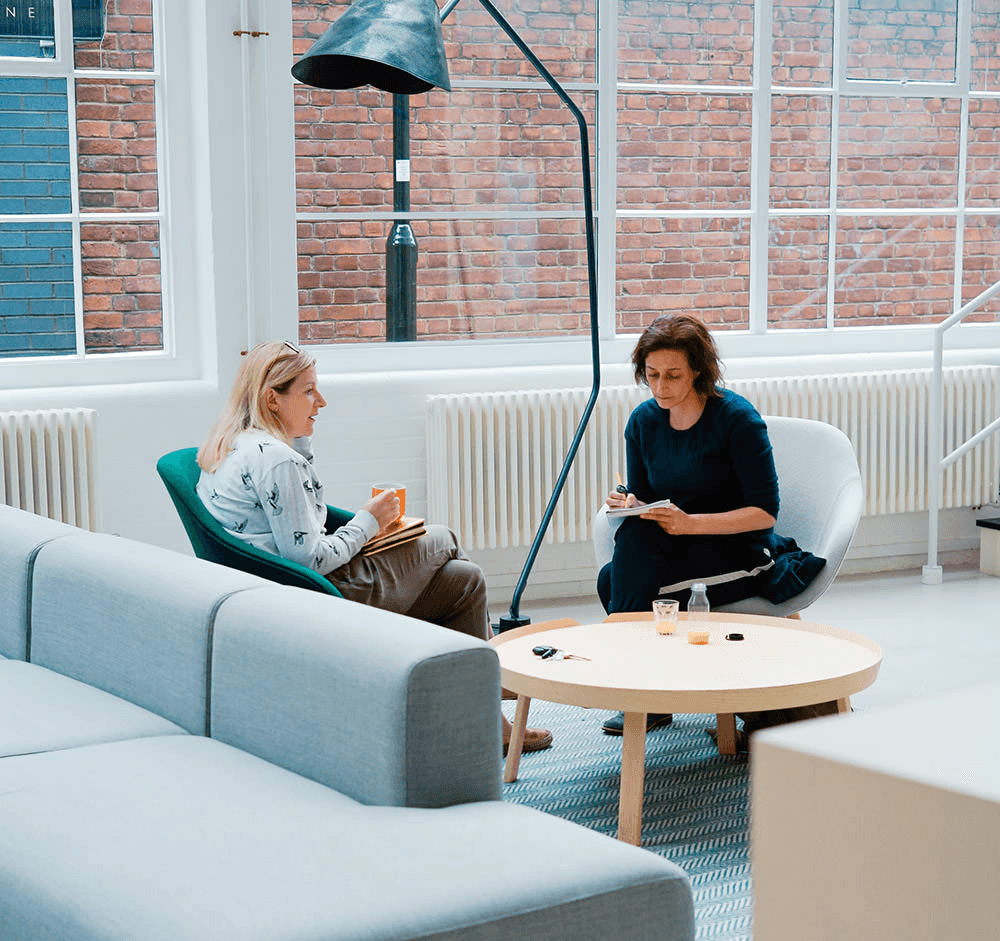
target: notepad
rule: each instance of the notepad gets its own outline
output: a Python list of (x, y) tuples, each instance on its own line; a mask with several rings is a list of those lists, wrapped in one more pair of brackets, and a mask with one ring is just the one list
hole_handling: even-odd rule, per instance
[(425, 522), (423, 518), (416, 518), (403, 516), (385, 532), (373, 537), (362, 546), (361, 553), (366, 556), (374, 555), (387, 549), (402, 545), (418, 538), (426, 533)]
[(671, 500), (666, 499), (646, 504), (624, 508), (608, 508), (607, 515), (608, 518), (620, 518), (640, 515), (652, 509), (660, 507), (669, 507), (671, 504)]

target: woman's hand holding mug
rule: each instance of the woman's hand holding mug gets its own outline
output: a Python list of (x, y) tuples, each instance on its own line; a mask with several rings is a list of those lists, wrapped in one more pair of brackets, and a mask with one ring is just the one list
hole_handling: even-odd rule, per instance
[(402, 510), (400, 500), (395, 489), (389, 489), (380, 491), (364, 504), (363, 508), (372, 514), (379, 524), (380, 533), (400, 518)]

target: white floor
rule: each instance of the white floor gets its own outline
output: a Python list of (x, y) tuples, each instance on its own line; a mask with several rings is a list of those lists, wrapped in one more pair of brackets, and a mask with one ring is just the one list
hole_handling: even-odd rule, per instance
[[(852, 699), (856, 708), (869, 709), (968, 686), (1000, 682), (1000, 578), (980, 574), (977, 570), (945, 569), (943, 585), (922, 585), (919, 572), (892, 572), (873, 575), (840, 577), (821, 599), (801, 614), (803, 619), (853, 629), (875, 640), (883, 648), (883, 663), (875, 684)], [(522, 601), (520, 614), (529, 616), (534, 623), (558, 617), (572, 617), (583, 623), (603, 620), (604, 614), (596, 595), (586, 598), (533, 603)], [(495, 620), (504, 611), (492, 611)]]

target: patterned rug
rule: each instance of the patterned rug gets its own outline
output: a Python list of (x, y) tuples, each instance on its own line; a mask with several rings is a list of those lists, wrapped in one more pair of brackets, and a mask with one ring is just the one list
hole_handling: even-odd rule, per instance
[[(662, 855), (685, 869), (691, 880), (694, 896), (697, 938), (748, 941), (752, 938), (752, 891), (748, 837), (748, 761), (743, 757), (720, 757), (704, 730), (715, 725), (715, 715), (676, 715), (673, 724), (650, 732), (646, 740), (646, 769), (642, 829), (642, 847)], [(522, 755), (518, 781), (504, 786), (504, 798), (571, 820), (614, 837), (617, 831), (621, 738), (605, 735), (599, 726), (612, 713), (533, 701), (528, 725), (552, 729), (554, 746), (543, 752)], [(504, 704), (509, 717), (513, 718), (512, 701)]]

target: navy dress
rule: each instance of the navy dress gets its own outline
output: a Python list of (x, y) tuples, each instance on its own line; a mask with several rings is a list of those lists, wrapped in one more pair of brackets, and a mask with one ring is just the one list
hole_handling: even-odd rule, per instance
[[(670, 428), (670, 414), (651, 399), (634, 409), (625, 431), (629, 491), (645, 503), (668, 498), (686, 513), (718, 513), (754, 505), (776, 517), (779, 509), (778, 482), (766, 425), (750, 401), (728, 390), (709, 398), (700, 419), (688, 430)], [(686, 606), (692, 582), (701, 581), (707, 583), (709, 601), (716, 606), (758, 594), (757, 575), (771, 567), (772, 529), (729, 535), (669, 535), (654, 521), (631, 517), (624, 519), (616, 533), (613, 559), (598, 575), (598, 591), (607, 612), (649, 610), (655, 597), (674, 597)]]

